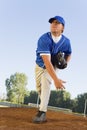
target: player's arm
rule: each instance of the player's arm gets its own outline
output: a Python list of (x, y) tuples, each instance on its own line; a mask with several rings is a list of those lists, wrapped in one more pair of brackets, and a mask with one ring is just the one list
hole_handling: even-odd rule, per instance
[(60, 88), (58, 89), (63, 89), (64, 87), (63, 83), (65, 83), (65, 81), (60, 80), (57, 76), (55, 72), (55, 70), (51, 62), (51, 56), (49, 55), (41, 55), (42, 58), (44, 62), (46, 68), (48, 72), (52, 78), (57, 89)]

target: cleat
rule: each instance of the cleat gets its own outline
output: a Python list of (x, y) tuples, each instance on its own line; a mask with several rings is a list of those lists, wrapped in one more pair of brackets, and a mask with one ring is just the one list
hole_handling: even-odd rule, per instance
[(42, 111), (39, 111), (35, 117), (34, 116), (33, 123), (42, 123), (47, 122), (46, 115), (46, 113)]

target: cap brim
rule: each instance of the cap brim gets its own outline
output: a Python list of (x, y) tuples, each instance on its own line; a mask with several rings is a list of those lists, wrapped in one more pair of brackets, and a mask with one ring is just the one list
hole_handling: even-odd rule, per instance
[(49, 21), (49, 23), (51, 23), (55, 20), (57, 19), (54, 18), (50, 18)]

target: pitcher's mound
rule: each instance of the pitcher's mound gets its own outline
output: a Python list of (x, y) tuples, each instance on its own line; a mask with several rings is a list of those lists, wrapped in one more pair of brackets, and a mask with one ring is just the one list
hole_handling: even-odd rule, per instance
[(41, 124), (36, 124), (32, 123), (32, 120), (35, 115), (37, 111), (37, 109), (33, 108), (0, 108), (0, 130), (87, 130), (87, 117), (84, 118), (84, 117), (71, 114), (69, 114), (62, 112), (57, 112), (48, 110), (47, 115), (47, 120), (49, 120), (45, 123)]

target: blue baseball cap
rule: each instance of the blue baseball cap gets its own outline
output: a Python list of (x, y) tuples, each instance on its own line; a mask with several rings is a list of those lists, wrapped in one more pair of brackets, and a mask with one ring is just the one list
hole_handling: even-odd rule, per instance
[(65, 19), (64, 21), (63, 17), (59, 16), (55, 16), (55, 17), (49, 19), (49, 23), (51, 23), (55, 20), (56, 20), (62, 24), (64, 27), (65, 25)]

